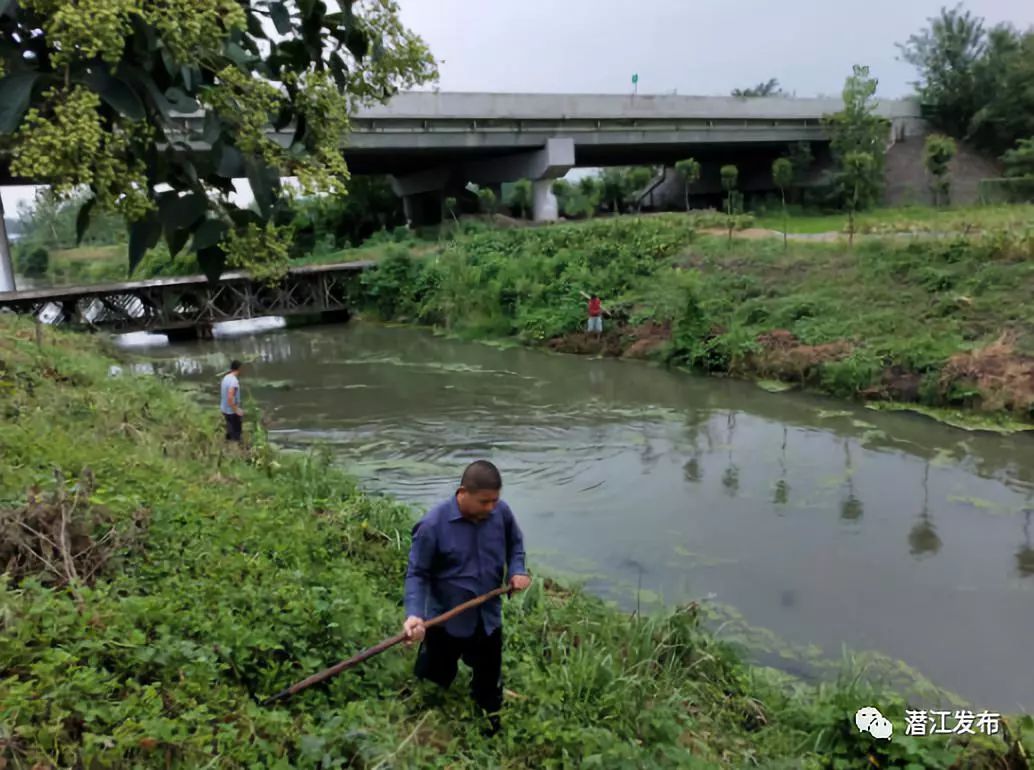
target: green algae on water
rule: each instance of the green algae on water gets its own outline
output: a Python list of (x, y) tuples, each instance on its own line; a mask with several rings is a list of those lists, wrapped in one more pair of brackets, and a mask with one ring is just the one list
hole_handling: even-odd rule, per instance
[(950, 495), (945, 499), (950, 503), (955, 503), (965, 505), (972, 508), (989, 513), (1000, 514), (1012, 514), (1017, 513), (1017, 511), (1009, 509), (1001, 504), (981, 498), (970, 496)]
[(770, 393), (782, 393), (794, 389), (795, 385), (783, 381), (764, 379), (754, 381), (756, 386)]
[(853, 413), (851, 411), (843, 410), (829, 410), (821, 409), (817, 411), (816, 415), (818, 419), (831, 419), (845, 417), (851, 417)]
[(293, 382), (286, 380), (268, 380), (257, 378), (249, 378), (246, 383), (253, 388), (258, 388), (274, 390), (290, 390), (293, 386)]
[(952, 427), (974, 432), (983, 431), (1005, 435), (1034, 430), (1034, 425), (1014, 420), (1003, 414), (989, 414), (969, 413), (965, 411), (894, 402), (874, 402), (866, 404), (866, 408), (877, 411), (902, 411), (913, 412), (932, 419)]

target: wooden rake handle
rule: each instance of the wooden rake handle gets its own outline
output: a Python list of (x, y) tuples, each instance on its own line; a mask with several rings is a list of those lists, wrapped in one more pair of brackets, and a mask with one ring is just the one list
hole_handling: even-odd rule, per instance
[[(265, 706), (288, 697), (334, 676), (406, 640), (406, 632), (401, 632), (351, 657), (296, 683), (263, 701), (261, 705)], [(429, 628), (442, 624), (465, 611), (478, 606), (498, 596), (511, 591), (511, 587), (499, 587), (487, 593), (470, 600), (444, 613), (424, 622), (424, 627)]]

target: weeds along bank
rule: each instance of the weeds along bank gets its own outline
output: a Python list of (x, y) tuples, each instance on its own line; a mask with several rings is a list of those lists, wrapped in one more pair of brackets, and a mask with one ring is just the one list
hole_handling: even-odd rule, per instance
[[(459, 684), (441, 708), (429, 709), (409, 674), (415, 650), (394, 649), (278, 707), (260, 707), (258, 700), (397, 631), (412, 513), (398, 504), (365, 496), (323, 457), (278, 454), (260, 438), (244, 456), (228, 453), (217, 416), (194, 405), (191, 394), (168, 380), (113, 371), (97, 340), (46, 330), (39, 348), (32, 326), (0, 317), (0, 557), (5, 571), (0, 590), (0, 765), (7, 768), (606, 767), (855, 767), (870, 754), (879, 767), (948, 767), (1001, 767), (995, 760), (1022, 746), (979, 735), (967, 746), (939, 737), (879, 743), (853, 726), (854, 710), (871, 702), (903, 725), (904, 701), (854, 682), (811, 689), (766, 669), (750, 667), (704, 629), (697, 609), (683, 608), (663, 617), (634, 620), (582, 594), (540, 580), (506, 607), (504, 734), (491, 741), (481, 738)], [(1007, 720), (1011, 738), (1034, 731), (1029, 718)]]
[[(714, 223), (677, 214), (478, 233), (445, 243), (436, 257), (414, 259), (399, 245), (364, 280), (360, 303), (381, 318), (433, 324), (469, 337), (507, 337), (561, 351), (647, 358), (709, 372), (770, 379), (816, 388), (837, 396), (979, 409), (1030, 419), (1034, 393), (1034, 307), (1028, 299), (1034, 286), (1034, 229), (1013, 228), (943, 237), (866, 239), (850, 247), (845, 243), (790, 243), (787, 250), (779, 238), (748, 239), (699, 234)], [(586, 311), (582, 292), (597, 292), (610, 312), (603, 340), (583, 334)]]

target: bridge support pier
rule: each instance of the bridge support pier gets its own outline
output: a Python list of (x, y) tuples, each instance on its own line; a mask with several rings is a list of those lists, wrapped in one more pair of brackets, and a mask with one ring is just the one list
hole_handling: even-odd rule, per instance
[(533, 220), (537, 222), (548, 221), (556, 221), (559, 217), (559, 209), (558, 202), (552, 190), (553, 179), (541, 179), (533, 182)]
[(13, 265), (11, 257), (10, 245), (4, 219), (4, 208), (2, 198), (0, 196), (0, 293), (11, 292), (16, 290)]

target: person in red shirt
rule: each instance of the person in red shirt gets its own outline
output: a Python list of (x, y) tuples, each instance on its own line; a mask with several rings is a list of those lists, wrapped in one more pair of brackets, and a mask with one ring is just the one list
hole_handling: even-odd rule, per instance
[(592, 294), (589, 300), (588, 307), (588, 322), (587, 331), (602, 334), (602, 311), (601, 302), (599, 298), (596, 294)]

